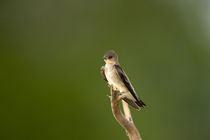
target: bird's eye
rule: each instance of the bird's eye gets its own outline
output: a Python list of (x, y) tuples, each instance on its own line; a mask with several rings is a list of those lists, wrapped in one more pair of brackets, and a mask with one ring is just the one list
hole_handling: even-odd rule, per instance
[(113, 57), (111, 56), (107, 57), (110, 59)]

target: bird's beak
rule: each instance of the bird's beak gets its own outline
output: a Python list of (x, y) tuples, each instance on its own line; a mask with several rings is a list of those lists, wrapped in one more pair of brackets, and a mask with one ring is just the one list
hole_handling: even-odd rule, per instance
[(108, 63), (107, 62), (107, 58), (105, 57), (101, 58), (105, 61), (104, 62)]

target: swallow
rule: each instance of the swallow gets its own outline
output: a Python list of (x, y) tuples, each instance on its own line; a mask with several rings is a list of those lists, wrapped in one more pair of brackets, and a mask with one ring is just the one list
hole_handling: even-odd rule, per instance
[(136, 109), (139, 110), (145, 106), (147, 105), (139, 98), (132, 85), (128, 77), (121, 67), (118, 60), (118, 55), (112, 50), (111, 50), (106, 53), (105, 54), (103, 58), (106, 64), (104, 64), (106, 65), (101, 67), (101, 74), (103, 78), (107, 83), (108, 85), (114, 89), (114, 90), (119, 91), (121, 98), (122, 99), (130, 105)]

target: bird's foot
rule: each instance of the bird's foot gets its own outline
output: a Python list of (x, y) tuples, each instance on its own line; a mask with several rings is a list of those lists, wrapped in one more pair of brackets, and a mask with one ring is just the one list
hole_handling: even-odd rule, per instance
[(118, 89), (112, 85), (110, 84), (108, 84), (110, 88), (114, 90), (114, 91), (118, 91)]
[(118, 89), (114, 87), (113, 88), (114, 91), (118, 91)]
[(119, 95), (117, 100), (119, 101), (127, 96), (125, 94), (121, 94)]

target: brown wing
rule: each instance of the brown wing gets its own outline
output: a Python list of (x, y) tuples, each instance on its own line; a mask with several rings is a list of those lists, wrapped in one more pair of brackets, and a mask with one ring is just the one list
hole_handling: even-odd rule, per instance
[(103, 65), (100, 70), (102, 78), (108, 83), (108, 81), (105, 74), (105, 67)]
[(115, 67), (117, 71), (123, 82), (129, 91), (136, 100), (136, 104), (140, 107), (147, 106), (142, 102), (144, 101), (141, 101), (136, 93), (133, 88), (127, 76), (120, 66), (119, 65), (115, 65)]

